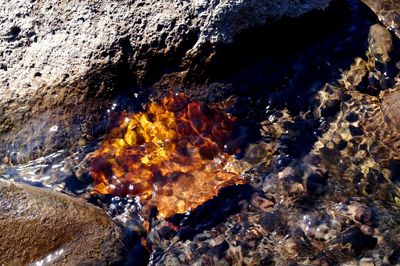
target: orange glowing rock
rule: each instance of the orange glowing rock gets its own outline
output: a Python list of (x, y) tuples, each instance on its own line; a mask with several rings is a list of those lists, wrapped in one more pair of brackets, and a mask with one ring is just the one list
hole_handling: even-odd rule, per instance
[(161, 104), (150, 103), (144, 112), (133, 114), (123, 113), (120, 118), (119, 126), (113, 129), (102, 144), (100, 148), (91, 155), (89, 171), (94, 180), (94, 193), (122, 196), (130, 195), (139, 199), (145, 213), (153, 207), (157, 207), (160, 217), (168, 217), (178, 213), (184, 213), (198, 206), (217, 195), (218, 191), (225, 186), (245, 183), (240, 174), (242, 170), (238, 163), (230, 154), (223, 152), (223, 147), (230, 135), (235, 122), (236, 118), (206, 105), (195, 101), (190, 101), (182, 94), (175, 94), (164, 98)]

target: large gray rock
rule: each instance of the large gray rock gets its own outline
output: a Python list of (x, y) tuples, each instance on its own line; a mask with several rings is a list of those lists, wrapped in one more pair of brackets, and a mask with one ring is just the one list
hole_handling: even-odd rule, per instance
[(0, 260), (3, 265), (23, 265), (30, 263), (43, 261), (54, 263), (58, 265), (102, 265), (116, 263), (122, 260), (124, 247), (121, 238), (122, 234), (121, 230), (102, 210), (83, 201), (69, 196), (28, 186), (0, 180)]
[[(53, 110), (55, 106), (62, 106), (58, 113), (66, 113), (70, 118), (80, 112), (71, 111), (75, 106), (85, 103), (94, 98), (104, 98), (116, 88), (124, 88), (151, 82), (161, 73), (179, 72), (184, 74), (192, 58), (207, 57), (213, 53), (213, 48), (216, 44), (232, 42), (235, 35), (245, 29), (284, 17), (296, 17), (313, 10), (321, 10), (326, 8), (332, 0), (259, 0), (245, 1), (241, 0), (213, 1), (198, 0), (184, 1), (180, 0), (158, 1), (145, 0), (103, 1), (80, 1), (42, 0), (34, 1), (0, 0), (0, 140), (4, 143), (16, 137), (14, 133), (25, 127), (23, 135), (36, 129), (37, 121), (27, 124), (23, 124), (33, 117), (38, 117), (42, 121), (51, 117), (53, 113), (43, 115), (43, 110)], [(95, 120), (88, 116), (83, 120)]]

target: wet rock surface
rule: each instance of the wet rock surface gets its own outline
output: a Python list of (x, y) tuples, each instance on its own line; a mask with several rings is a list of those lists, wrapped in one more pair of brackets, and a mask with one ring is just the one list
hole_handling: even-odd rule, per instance
[(79, 199), (49, 191), (7, 181), (0, 180), (0, 261), (6, 265), (19, 265), (43, 261), (50, 264), (63, 265), (82, 264), (89, 265), (105, 265), (114, 264), (122, 261), (124, 252), (124, 246), (122, 242), (122, 231), (102, 210)]

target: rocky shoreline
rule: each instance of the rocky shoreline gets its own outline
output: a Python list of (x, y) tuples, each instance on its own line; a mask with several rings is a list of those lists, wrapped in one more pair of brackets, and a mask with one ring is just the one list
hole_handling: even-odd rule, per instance
[[(283, 159), (273, 157), (282, 148), (267, 141), (273, 139), (277, 142), (296, 131), (287, 125), (306, 118), (289, 114), (286, 108), (273, 120), (263, 122), (261, 132), (264, 142), (252, 151), (266, 157), (259, 158), (243, 194), (224, 191), (215, 204), (221, 207), (225, 201), (235, 205), (235, 210), (221, 211), (229, 218), (219, 223), (209, 221), (212, 228), (183, 220), (178, 228), (172, 221), (154, 220), (146, 237), (143, 228), (133, 229), (134, 245), (127, 240), (125, 228), (103, 210), (80, 198), (1, 179), (4, 167), (0, 164), (0, 262), (6, 264), (43, 263), (57, 265), (85, 264), (90, 265), (144, 264), (145, 248), (151, 249), (150, 265), (201, 264), (249, 264), (282, 265), (286, 262), (327, 265), (356, 259), (360, 265), (400, 263), (400, 230), (395, 223), (399, 221), (396, 194), (399, 147), (396, 133), (399, 128), (399, 80), (396, 50), (400, 24), (398, 3), (394, 0), (374, 1), (362, 0), (377, 16), (384, 26), (376, 24), (370, 28), (368, 51), (353, 64), (337, 83), (323, 86), (313, 99), (320, 104), (321, 109), (311, 109), (315, 120), (326, 119), (332, 125), (320, 131), (318, 139), (303, 157), (294, 159), (286, 168), (278, 168)], [(283, 19), (296, 19), (310, 13), (323, 14), (337, 2), (329, 0), (181, 1), (70, 1), (0, 1), (0, 158), (5, 166), (25, 163), (58, 150), (90, 143), (106, 131), (112, 118), (105, 110), (112, 107), (116, 96), (126, 94), (157, 95), (160, 91), (178, 87), (218, 94), (225, 90), (225, 85), (212, 84), (207, 91), (204, 68), (218, 59), (221, 47), (234, 43), (238, 35), (258, 27), (265, 27)], [(348, 190), (354, 182), (352, 173), (364, 173), (354, 191)], [(322, 113), (338, 103), (342, 103), (333, 115), (325, 117)], [(347, 161), (336, 161), (339, 156), (359, 159), (357, 167)], [(361, 116), (353, 121), (342, 113), (348, 111)], [(356, 145), (366, 155), (362, 156), (353, 150)], [(359, 136), (376, 141), (364, 143)], [(354, 124), (365, 133), (355, 133)], [(385, 130), (385, 134), (376, 131), (376, 126)], [(194, 215), (209, 217), (200, 211)], [(200, 81), (195, 79), (204, 73)]]

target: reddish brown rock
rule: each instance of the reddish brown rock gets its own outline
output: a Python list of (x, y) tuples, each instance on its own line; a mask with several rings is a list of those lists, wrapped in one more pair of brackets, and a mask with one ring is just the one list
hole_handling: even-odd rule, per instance
[(102, 210), (87, 203), (82, 200), (54, 192), (5, 181), (0, 181), (0, 262), (5, 265), (23, 265), (43, 260), (59, 265), (105, 265), (120, 262), (122, 259), (124, 248), (121, 238), (122, 234), (121, 230)]

